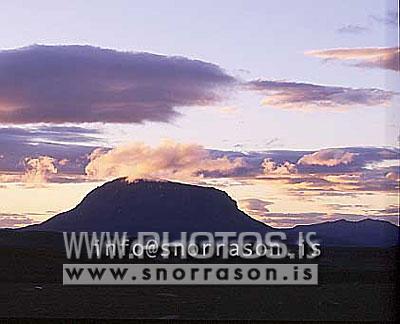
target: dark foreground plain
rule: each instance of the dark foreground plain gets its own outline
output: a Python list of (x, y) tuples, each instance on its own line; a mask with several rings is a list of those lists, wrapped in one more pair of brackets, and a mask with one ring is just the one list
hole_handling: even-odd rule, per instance
[[(387, 321), (396, 321), (396, 290), (398, 249), (358, 248), (334, 248), (324, 249), (323, 254), (318, 260), (320, 266), (318, 286), (121, 286), (62, 286), (62, 264), (67, 263), (62, 253), (47, 250), (1, 247), (0, 252), (0, 318), (48, 318), (133, 319), (239, 319), (292, 320)], [(34, 288), (39, 286), (43, 289)]]

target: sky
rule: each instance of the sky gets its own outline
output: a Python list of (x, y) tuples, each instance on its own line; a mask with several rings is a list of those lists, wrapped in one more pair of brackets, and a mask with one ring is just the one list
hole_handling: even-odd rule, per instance
[(197, 3), (185, 1), (34, 1), (1, 1), (0, 10), (0, 227), (16, 227), (40, 221), (73, 207), (91, 190), (105, 181), (120, 176), (165, 179), (216, 186), (226, 191), (252, 216), (275, 226), (288, 226), (342, 218), (354, 220), (370, 217), (398, 223), (399, 94), (398, 6), (396, 1), (374, 1), (289, 2), (288, 1), (202, 1)]

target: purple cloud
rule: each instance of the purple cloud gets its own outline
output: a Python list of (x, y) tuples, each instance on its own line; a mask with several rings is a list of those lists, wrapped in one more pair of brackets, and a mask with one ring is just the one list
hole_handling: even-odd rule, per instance
[(300, 110), (319, 109), (337, 109), (337, 110), (363, 106), (380, 106), (389, 104), (394, 94), (393, 92), (372, 88), (354, 88), (330, 86), (318, 85), (307, 83), (303, 83), (280, 81), (257, 80), (246, 83), (247, 88), (251, 90), (260, 92), (266, 96), (262, 104), (269, 107)]
[(248, 213), (253, 216), (257, 217), (261, 217), (269, 213), (270, 212), (267, 206), (268, 206), (273, 204), (273, 202), (268, 201), (254, 198), (250, 198), (248, 199), (244, 199), (240, 201), (240, 203), (243, 209)]
[(16, 214), (12, 213), (0, 213), (0, 228), (14, 228), (19, 227), (24, 225), (28, 225), (36, 223), (32, 218), (28, 217), (25, 215)]
[(217, 65), (181, 57), (171, 57), (146, 53), (122, 52), (88, 46), (48, 46), (37, 45), (19, 49), (0, 51), (0, 123), (26, 123), (49, 122), (55, 123), (76, 122), (102, 122), (141, 123), (147, 121), (168, 122), (179, 114), (174, 108), (178, 107), (214, 104), (223, 97), (223, 88), (236, 82), (234, 78), (228, 75)]
[(20, 172), (24, 171), (24, 164), (23, 162), (26, 157), (51, 156), (55, 158), (58, 162), (57, 168), (64, 173), (83, 174), (87, 159), (88, 154), (94, 150), (98, 144), (97, 140), (100, 135), (100, 131), (94, 129), (90, 129), (74, 126), (50, 126), (40, 125), (42, 126), (23, 127), (0, 127), (0, 172)]

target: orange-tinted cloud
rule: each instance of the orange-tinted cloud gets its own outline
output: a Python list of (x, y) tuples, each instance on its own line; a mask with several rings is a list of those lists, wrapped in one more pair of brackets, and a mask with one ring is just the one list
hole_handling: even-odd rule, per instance
[(344, 48), (320, 50), (309, 51), (305, 53), (307, 55), (328, 60), (348, 61), (353, 62), (355, 66), (361, 67), (378, 68), (399, 71), (399, 55), (400, 51), (399, 48), (393, 47), (387, 48), (380, 47), (376, 48)]
[(25, 173), (23, 179), (25, 182), (35, 184), (47, 182), (50, 177), (58, 172), (56, 165), (55, 166), (56, 161), (54, 158), (47, 156), (40, 156), (36, 158), (30, 158), (32, 157), (25, 158), (24, 162), (25, 168)]
[(285, 175), (297, 173), (297, 169), (296, 165), (287, 161), (281, 164), (277, 163), (271, 159), (267, 158), (262, 162), (262, 166), (264, 174), (268, 175), (270, 174)]
[(5, 173), (0, 173), (0, 182), (4, 183), (8, 183), (17, 182), (24, 183), (32, 185), (39, 185), (44, 183), (51, 182), (58, 176), (57, 160), (52, 157), (48, 156), (39, 156), (35, 157), (25, 157), (22, 162), (24, 169), (24, 171)]
[(301, 165), (312, 165), (333, 167), (342, 164), (348, 164), (352, 162), (354, 158), (358, 154), (349, 152), (341, 149), (323, 149), (313, 153), (305, 155), (299, 159), (297, 163)]
[(226, 156), (220, 157), (213, 157), (208, 150), (197, 144), (183, 144), (170, 141), (164, 141), (157, 147), (151, 147), (142, 143), (133, 143), (115, 148), (109, 151), (99, 150), (93, 151), (89, 158), (90, 161), (86, 167), (86, 173), (89, 177), (99, 179), (104, 179), (116, 177), (128, 177), (129, 181), (141, 178), (168, 179), (188, 180), (200, 178), (206, 176), (230, 176), (238, 169), (244, 166), (244, 160), (241, 158), (230, 159)]

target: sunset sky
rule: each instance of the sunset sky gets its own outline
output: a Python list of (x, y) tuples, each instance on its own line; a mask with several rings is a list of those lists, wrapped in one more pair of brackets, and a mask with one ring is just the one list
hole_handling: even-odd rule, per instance
[(17, 0), (0, 2), (0, 227), (16, 227), (39, 222), (75, 206), (88, 192), (108, 180), (118, 177), (163, 179), (214, 186), (228, 192), (248, 214), (273, 226), (284, 227), (339, 219), (358, 220), (368, 217), (398, 223), (399, 157), (399, 86), (398, 9), (396, 1), (217, 1), (190, 2), (186, 1), (37, 1), (29, 3)]

